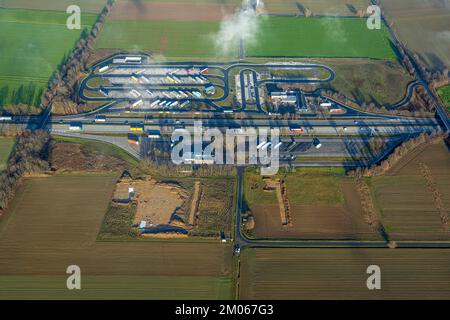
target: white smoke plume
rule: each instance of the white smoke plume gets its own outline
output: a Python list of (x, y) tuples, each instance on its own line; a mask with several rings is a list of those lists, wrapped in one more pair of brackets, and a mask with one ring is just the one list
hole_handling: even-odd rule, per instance
[(246, 45), (252, 45), (256, 43), (259, 31), (261, 20), (258, 16), (264, 11), (264, 5), (262, 0), (243, 0), (242, 6), (232, 15), (226, 16), (222, 21), (218, 33), (212, 35), (214, 42), (216, 51), (220, 56), (229, 57), (235, 53), (240, 44), (240, 40), (242, 39)]

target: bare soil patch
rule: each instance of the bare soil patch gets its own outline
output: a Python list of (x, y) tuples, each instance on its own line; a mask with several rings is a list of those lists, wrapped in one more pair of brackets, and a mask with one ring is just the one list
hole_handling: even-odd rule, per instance
[(227, 15), (233, 14), (236, 10), (236, 6), (216, 3), (193, 3), (189, 4), (184, 2), (174, 2), (170, 3), (158, 2), (139, 2), (139, 5), (134, 1), (121, 1), (115, 5), (109, 17), (110, 19), (117, 20), (148, 20), (183, 21), (220, 21)]
[(121, 159), (99, 153), (86, 152), (80, 144), (58, 142), (52, 144), (49, 160), (52, 168), (57, 171), (85, 171), (89, 172), (100, 171), (104, 171), (113, 172), (122, 170), (127, 167), (127, 163)]
[(137, 210), (134, 219), (134, 224), (139, 224), (144, 220), (147, 227), (169, 224), (172, 220), (174, 214), (180, 209), (187, 198), (187, 194), (179, 187), (171, 184), (159, 183), (148, 177), (141, 180), (136, 180), (126, 179), (122, 180), (117, 184), (114, 196), (115, 199), (125, 199), (129, 197), (129, 191), (131, 187), (134, 194), (133, 199), (137, 204)]
[(280, 210), (278, 205), (256, 205), (252, 206), (252, 214), (255, 219), (255, 233), (257, 237), (266, 238), (270, 238), (274, 237), (283, 238), (316, 239), (378, 239), (377, 233), (364, 221), (363, 212), (361, 205), (361, 200), (357, 193), (354, 182), (350, 181), (342, 181), (341, 188), (344, 199), (343, 204), (330, 205), (326, 204), (303, 205), (294, 202), (290, 206), (290, 220), (291, 224), (288, 227), (283, 225), (280, 220)]

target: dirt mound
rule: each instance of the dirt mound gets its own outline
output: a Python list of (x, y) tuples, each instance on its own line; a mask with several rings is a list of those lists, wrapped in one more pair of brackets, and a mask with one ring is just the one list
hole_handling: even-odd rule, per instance
[(123, 170), (127, 166), (125, 161), (121, 159), (99, 153), (88, 152), (83, 149), (83, 145), (72, 143), (53, 142), (51, 147), (49, 161), (50, 159), (51, 169), (58, 171), (108, 171), (110, 172)]

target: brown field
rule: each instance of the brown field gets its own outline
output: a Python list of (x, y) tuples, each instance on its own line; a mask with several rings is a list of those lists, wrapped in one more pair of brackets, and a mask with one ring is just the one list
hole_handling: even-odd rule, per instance
[(356, 10), (366, 10), (369, 4), (367, 0), (301, 0), (297, 1), (291, 0), (264, 0), (265, 9), (268, 13), (277, 14), (296, 14), (300, 13), (299, 7), (297, 3), (311, 10), (316, 15), (333, 15), (345, 16), (354, 15), (347, 5), (350, 4), (354, 6)]
[[(241, 255), (240, 299), (292, 299), (444, 299), (450, 299), (450, 251), (443, 249), (397, 249), (393, 250), (389, 249), (245, 249)], [(366, 270), (369, 265), (378, 265), (381, 269), (381, 290), (368, 290), (366, 286), (367, 275)]]
[[(217, 243), (199, 242), (187, 242), (183, 239), (173, 242), (149, 240), (144, 241), (106, 242), (96, 241), (100, 226), (113, 192), (116, 177), (94, 175), (96, 176), (55, 176), (47, 178), (27, 179), (18, 192), (7, 213), (0, 221), (0, 299), (23, 298), (28, 299), (37, 298), (80, 299), (89, 298), (104, 299), (108, 298), (119, 299), (219, 299), (232, 297), (231, 265), (231, 247)], [(65, 288), (67, 266), (73, 264), (80, 266), (82, 273), (82, 291), (70, 291)]]
[(392, 239), (424, 240), (450, 239), (450, 230), (442, 224), (440, 214), (432, 193), (427, 184), (427, 177), (423, 175), (420, 165), (425, 165), (432, 174), (428, 177), (435, 182), (446, 211), (449, 212), (449, 207), (450, 190), (448, 182), (450, 177), (450, 156), (446, 144), (442, 143), (421, 146), (412, 151), (383, 176), (369, 179), (369, 184), (372, 189), (373, 198), (384, 226)]
[(183, 1), (163, 2), (153, 1), (149, 2), (122, 0), (115, 5), (109, 17), (114, 20), (139, 20), (182, 21), (220, 21), (223, 17), (234, 13), (237, 7), (231, 0), (226, 4), (218, 1), (211, 3), (195, 1)]
[[(281, 222), (279, 208), (276, 197), (273, 192), (251, 190), (247, 184), (246, 195), (247, 201), (255, 221), (254, 235), (259, 238), (287, 238), (310, 239), (378, 239), (377, 234), (365, 223), (360, 199), (352, 179), (326, 172), (297, 173), (287, 174), (285, 178), (288, 199), (290, 206), (291, 226), (283, 226)], [(259, 204), (252, 198), (257, 197), (251, 193), (260, 194), (263, 203)], [(257, 177), (251, 174), (249, 182), (254, 186), (257, 182)]]
[(386, 174), (390, 176), (397, 175), (415, 175), (419, 174), (419, 163), (424, 163), (428, 165), (435, 176), (446, 176), (450, 175), (450, 154), (447, 146), (443, 142), (438, 144), (423, 145), (417, 148), (410, 153), (399, 162), (391, 169)]
[(389, 21), (394, 23), (394, 29), (399, 37), (412, 51), (416, 52), (424, 58), (429, 67), (436, 69), (442, 69), (450, 66), (450, 27), (450, 6), (448, 1), (422, 0), (381, 0), (381, 8), (386, 15)]
[(255, 216), (255, 229), (257, 237), (269, 238), (271, 237), (309, 239), (377, 239), (377, 236), (363, 220), (361, 204), (354, 185), (351, 181), (344, 181), (341, 186), (344, 196), (344, 205), (307, 205), (295, 204), (291, 205), (291, 209), (292, 227), (283, 227), (280, 222), (279, 211), (278, 206), (274, 205), (268, 206), (255, 206), (253, 212)]
[(123, 170), (128, 167), (126, 161), (117, 156), (109, 155), (102, 152), (93, 153), (81, 144), (60, 142), (53, 142), (51, 146), (50, 160), (51, 166), (55, 171), (63, 172), (66, 171), (82, 171), (86, 172), (95, 171), (102, 171), (117, 172)]
[(106, 0), (57, 0), (59, 1), (51, 0), (0, 0), (0, 7), (9, 8), (34, 9), (40, 10), (65, 11), (69, 5), (78, 5), (82, 11), (96, 13), (101, 11), (106, 4)]
[(202, 179), (202, 194), (199, 202), (198, 211), (195, 228), (191, 232), (192, 235), (215, 237), (219, 237), (222, 230), (227, 237), (231, 237), (234, 209), (234, 191), (235, 181), (233, 177), (217, 178)]

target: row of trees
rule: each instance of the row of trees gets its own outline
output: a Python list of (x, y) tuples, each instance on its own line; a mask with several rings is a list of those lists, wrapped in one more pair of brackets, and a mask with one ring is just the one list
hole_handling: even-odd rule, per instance
[(48, 156), (48, 147), (50, 139), (50, 135), (42, 129), (34, 132), (26, 131), (19, 135), (17, 139), (16, 144), (7, 164), (7, 168), (0, 174), (0, 211), (5, 209), (7, 206), (9, 201), (14, 195), (17, 185), (24, 175), (49, 170), (49, 165), (47, 160)]
[(417, 95), (415, 93), (410, 101), (405, 106), (400, 109), (388, 109), (383, 106), (378, 106), (374, 103), (367, 103), (365, 102), (359, 103), (345, 96), (344, 94), (330, 90), (325, 90), (322, 94), (335, 100), (345, 105), (358, 109), (374, 113), (379, 113), (404, 116), (426, 117), (433, 116), (433, 105), (430, 101), (431, 99), (424, 89), (423, 87), (419, 87)]
[(82, 74), (88, 71), (88, 65), (90, 56), (94, 50), (94, 44), (98, 34), (104, 24), (114, 2), (114, 0), (108, 0), (97, 20), (90, 32), (83, 32), (73, 51), (59, 70), (54, 76), (48, 89), (43, 96), (42, 102), (45, 106), (52, 102), (54, 112), (59, 113), (73, 113), (78, 111), (78, 82)]
[(8, 85), (4, 86), (0, 88), (0, 106), (14, 105), (23, 104), (30, 106), (38, 107), (40, 104), (40, 98), (44, 90), (32, 82), (28, 84), (22, 85), (18, 88), (14, 88), (11, 90)]

